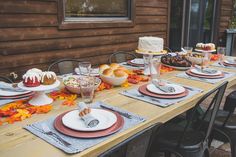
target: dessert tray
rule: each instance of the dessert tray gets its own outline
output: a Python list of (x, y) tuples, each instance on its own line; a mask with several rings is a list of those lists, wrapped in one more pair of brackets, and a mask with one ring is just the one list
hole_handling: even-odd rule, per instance
[(48, 97), (45, 93), (45, 91), (50, 90), (51, 90), (58, 87), (60, 85), (60, 81), (56, 80), (56, 82), (54, 84), (50, 85), (42, 85), (35, 87), (26, 87), (23, 83), (23, 82), (18, 83), (18, 87), (24, 90), (36, 92), (35, 93), (33, 97), (29, 102), (31, 105), (35, 106), (39, 106), (51, 104), (53, 101), (53, 99)]
[(161, 64), (167, 67), (174, 68), (172, 69), (180, 70), (184, 71), (190, 69), (192, 67), (183, 67), (173, 66), (166, 64), (163, 63)]
[(179, 70), (188, 70), (191, 66), (191, 62), (186, 59), (181, 55), (174, 53), (169, 53), (161, 57), (161, 63), (165, 66), (173, 68)]

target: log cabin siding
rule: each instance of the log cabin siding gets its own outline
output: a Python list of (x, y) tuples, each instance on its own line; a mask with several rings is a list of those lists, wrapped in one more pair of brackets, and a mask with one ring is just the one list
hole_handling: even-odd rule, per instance
[(218, 29), (219, 34), (219, 38), (223, 39), (227, 38), (225, 36), (225, 30), (229, 28), (230, 22), (232, 18), (233, 12), (233, 8), (234, 0), (221, 0), (220, 9), (219, 30)]
[(58, 0), (0, 0), (0, 75), (7, 75), (13, 71), (21, 74), (31, 67), (37, 67), (45, 70), (52, 61), (62, 58), (78, 58), (90, 60), (94, 64), (98, 64), (107, 62), (109, 55), (114, 52), (119, 51), (133, 51), (137, 46), (138, 37), (147, 35), (150, 36), (158, 36), (164, 38), (167, 45), (168, 33), (169, 0), (136, 0), (136, 14), (134, 27), (120, 28), (100, 28), (64, 30), (59, 29), (58, 10)]

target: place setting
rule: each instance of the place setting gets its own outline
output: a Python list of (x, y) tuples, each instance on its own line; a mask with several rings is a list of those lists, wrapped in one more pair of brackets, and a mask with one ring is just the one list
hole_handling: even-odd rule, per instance
[(96, 77), (94, 76), (99, 76), (99, 68), (92, 68), (92, 66), (90, 62), (87, 62), (83, 61), (85, 62), (80, 62), (78, 66), (79, 67), (74, 69), (75, 73), (75, 74), (80, 75), (87, 75), (92, 76)]
[(236, 59), (233, 57), (225, 56), (226, 52), (226, 48), (224, 47), (218, 47), (217, 49), (218, 61), (214, 62), (212, 65), (214, 66), (221, 67), (229, 69), (234, 69), (235, 71), (236, 67)]
[(144, 67), (144, 59), (142, 58), (136, 58), (132, 60), (128, 60), (127, 63), (129, 65), (137, 67)]
[(62, 113), (61, 114), (43, 121), (30, 124), (24, 127), (27, 130), (51, 144), (60, 149), (66, 152), (71, 154), (80, 152), (95, 145), (108, 139), (113, 135), (124, 131), (140, 123), (145, 121), (145, 118), (141, 117), (137, 115), (113, 106), (106, 104), (100, 101), (95, 103), (87, 104), (83, 102), (79, 102), (76, 109)]
[(126, 111), (114, 106), (106, 104), (103, 102), (93, 102), (95, 90), (96, 90), (101, 81), (99, 78), (93, 76), (87, 75), (71, 75), (73, 76), (68, 76), (63, 79), (63, 83), (68, 91), (81, 95), (81, 101), (77, 104), (77, 108), (72, 110), (67, 111), (43, 121), (30, 124), (24, 127), (24, 128), (47, 142), (60, 149), (67, 153), (71, 154), (80, 152), (97, 144), (107, 139), (113, 135), (124, 131), (140, 123), (145, 121), (145, 118), (139, 116), (130, 112)]
[(160, 59), (156, 58), (155, 58), (151, 60), (150, 65), (151, 80), (149, 83), (142, 85), (137, 88), (135, 88), (123, 91), (120, 93), (123, 95), (137, 99), (159, 106), (164, 107), (170, 106), (189, 98), (190, 97), (201, 92), (202, 92), (202, 90), (197, 88), (186, 86), (181, 85), (176, 83), (160, 79), (160, 69), (157, 63), (160, 63)]
[(215, 69), (211, 67), (207, 67), (203, 66), (194, 65), (192, 68), (182, 73), (177, 74), (177, 77), (185, 78), (195, 80), (204, 82), (213, 84), (223, 80), (230, 77), (234, 76), (236, 74), (229, 72), (227, 72)]
[(136, 69), (134, 70), (139, 69), (144, 69), (145, 67), (145, 60), (142, 58), (134, 58), (134, 59), (126, 61), (126, 62), (119, 63), (120, 65), (125, 67), (129, 69)]
[[(234, 76), (234, 73), (228, 72), (223, 71), (215, 69), (211, 67), (210, 66), (211, 53), (210, 52), (206, 52), (202, 55), (204, 56), (197, 59), (199, 60), (191, 60), (192, 64), (191, 68), (183, 72), (176, 75), (178, 77), (190, 79), (204, 82), (213, 84), (223, 80), (230, 77)], [(218, 53), (222, 51), (218, 50)], [(223, 58), (223, 55), (222, 56)]]
[(17, 84), (13, 83), (8, 83), (0, 81), (0, 106), (5, 104), (8, 103), (18, 100), (28, 99), (34, 95), (35, 93), (36, 92), (20, 89), (22, 88), (17, 87)]
[(233, 69), (236, 70), (236, 59), (234, 58), (226, 57), (228, 58), (225, 58), (222, 60), (216, 62), (212, 64), (214, 66), (221, 67), (229, 69)]

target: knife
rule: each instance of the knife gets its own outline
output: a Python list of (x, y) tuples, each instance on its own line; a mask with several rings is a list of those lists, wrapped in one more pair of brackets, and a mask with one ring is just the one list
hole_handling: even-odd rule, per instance
[(102, 108), (116, 112), (125, 117), (129, 119), (132, 119), (132, 115), (131, 115), (128, 113), (126, 113), (119, 111), (116, 110), (111, 107), (103, 106), (105, 105), (100, 104), (101, 109)]

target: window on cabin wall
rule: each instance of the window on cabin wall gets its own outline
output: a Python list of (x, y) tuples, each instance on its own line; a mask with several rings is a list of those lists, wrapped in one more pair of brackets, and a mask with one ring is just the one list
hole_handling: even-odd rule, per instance
[[(62, 16), (60, 16), (61, 18), (61, 22), (65, 24), (77, 23), (82, 24), (77, 26), (86, 27), (83, 23), (98, 23), (100, 24), (95, 26), (98, 27), (112, 27), (116, 26), (118, 27), (133, 26), (134, 22), (135, 12), (135, 0), (60, 0), (60, 3), (59, 12), (63, 12)], [(102, 22), (107, 24), (105, 25), (101, 25)], [(110, 24), (114, 23), (112, 24), (119, 24), (117, 25), (108, 25)]]
[(124, 0), (66, 0), (65, 3), (65, 20), (91, 20), (91, 19), (95, 20), (94, 17), (97, 20), (101, 19), (106, 20), (110, 18), (125, 19), (130, 19), (129, 15), (130, 7), (130, 1)]

